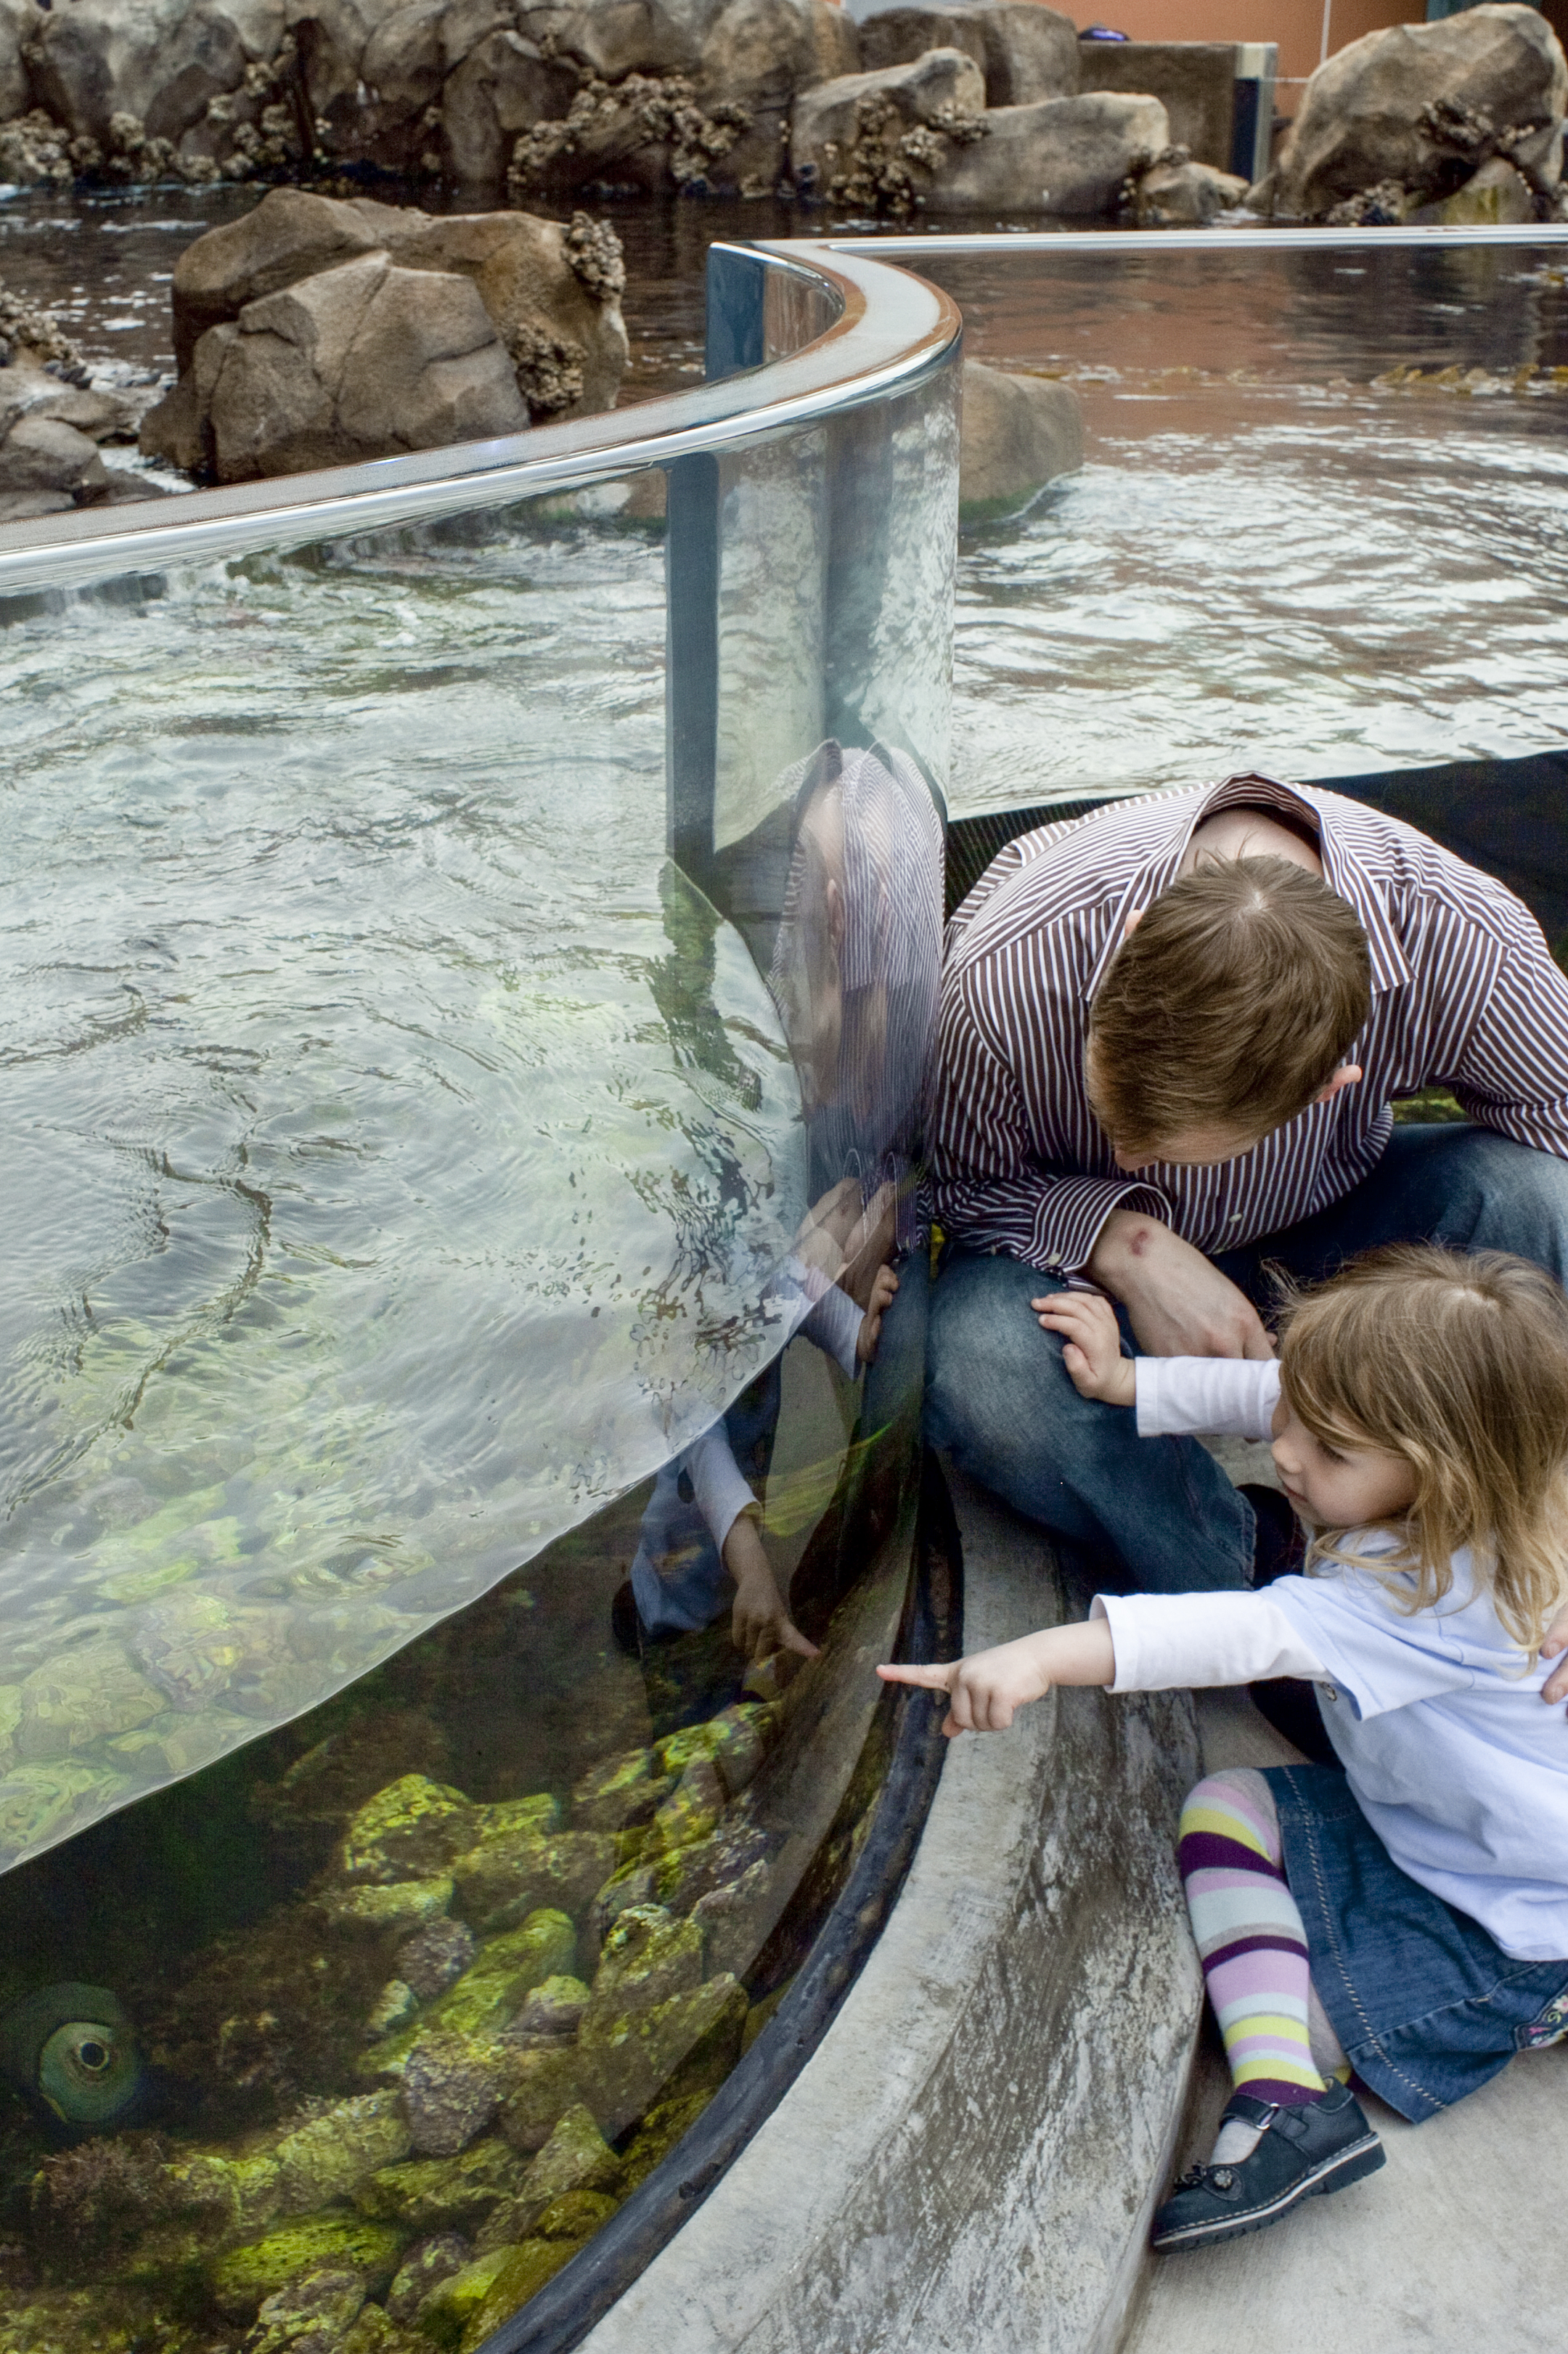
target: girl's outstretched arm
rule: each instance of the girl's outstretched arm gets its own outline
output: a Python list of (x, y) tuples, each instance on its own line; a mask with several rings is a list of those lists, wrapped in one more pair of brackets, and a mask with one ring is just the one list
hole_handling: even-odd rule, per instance
[(1055, 1684), (1109, 1686), (1117, 1679), (1114, 1645), (1108, 1622), (1102, 1618), (1050, 1628), (946, 1665), (881, 1665), (876, 1672), (885, 1680), (948, 1692), (950, 1705), (941, 1729), (949, 1738), (965, 1730), (980, 1732), (1008, 1729), (1018, 1708), (1040, 1698)]

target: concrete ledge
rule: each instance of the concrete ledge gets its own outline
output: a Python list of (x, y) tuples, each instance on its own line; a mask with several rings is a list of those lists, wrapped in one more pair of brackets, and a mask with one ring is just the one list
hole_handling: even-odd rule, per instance
[[(1183, 2101), (1202, 1991), (1174, 1869), (1175, 1818), (1198, 1766), (1192, 1712), (1185, 1695), (1121, 1702), (1085, 1691), (1053, 1695), (1003, 1737), (960, 1740), (949, 1758), (899, 1904), (826, 2038), (786, 2098), (690, 2222), (583, 2344), (593, 2354), (644, 2354), (651, 2346), (693, 2354), (868, 2354), (918, 2345), (986, 2349), (986, 2354), (1107, 2354), (1121, 2334), (1153, 2200), (1163, 2187)], [(952, 1480), (965, 1553), (965, 1648), (1000, 1642), (1065, 1614), (1055, 1564), (1041, 1535), (984, 1493)]]

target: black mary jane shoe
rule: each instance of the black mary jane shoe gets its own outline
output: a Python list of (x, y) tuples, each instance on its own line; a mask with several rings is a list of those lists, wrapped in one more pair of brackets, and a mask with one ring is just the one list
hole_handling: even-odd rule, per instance
[(1384, 2148), (1348, 2087), (1335, 2084), (1319, 2099), (1299, 2105), (1275, 2105), (1241, 2093), (1234, 2094), (1224, 2115), (1260, 2127), (1262, 2136), (1250, 2157), (1235, 2164), (1201, 2164), (1191, 2168), (1153, 2219), (1151, 2244), (1156, 2252), (1207, 2245), (1266, 2227), (1304, 2198), (1338, 2190), (1383, 2167)]

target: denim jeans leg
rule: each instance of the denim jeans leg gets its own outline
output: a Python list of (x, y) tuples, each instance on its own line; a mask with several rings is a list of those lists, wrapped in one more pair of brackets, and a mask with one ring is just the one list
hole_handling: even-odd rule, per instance
[(1280, 1264), (1299, 1283), (1320, 1281), (1351, 1255), (1377, 1246), (1396, 1242), (1431, 1242), (1461, 1252), (1495, 1248), (1518, 1254), (1542, 1267), (1561, 1283), (1568, 1283), (1568, 1163), (1478, 1127), (1457, 1123), (1397, 1125), (1378, 1167), (1354, 1191), (1313, 1217), (1244, 1252), (1223, 1255), (1216, 1263), (1268, 1312), (1267, 1262)]
[(1237, 1589), (1249, 1583), (1254, 1538), (1252, 1508), (1194, 1439), (1139, 1439), (1133, 1412), (1080, 1397), (1063, 1367), (1061, 1340), (1042, 1331), (1028, 1303), (1050, 1280), (1013, 1258), (953, 1250), (931, 1292), (926, 1433), (965, 1472), (1035, 1522), (1102, 1557), (1115, 1556), (1128, 1582), (1138, 1589), (1164, 1592)]

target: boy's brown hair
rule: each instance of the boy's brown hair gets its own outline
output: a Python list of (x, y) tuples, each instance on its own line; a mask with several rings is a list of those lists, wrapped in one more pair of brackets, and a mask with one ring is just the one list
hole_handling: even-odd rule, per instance
[(1364, 932), (1352, 908), (1323, 881), (1287, 859), (1262, 856), (1207, 858), (1155, 899), (1118, 952), (1092, 1004), (1089, 1026), (1095, 1111), (1118, 1143), (1141, 1150), (1204, 1129), (1254, 1141), (1300, 1113), (1332, 1076), (1368, 1019), (1371, 1004), (1370, 955)]

